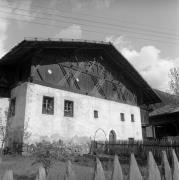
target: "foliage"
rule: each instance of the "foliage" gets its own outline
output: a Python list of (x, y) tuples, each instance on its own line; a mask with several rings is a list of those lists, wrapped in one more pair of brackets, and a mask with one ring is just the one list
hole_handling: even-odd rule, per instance
[(60, 140), (57, 142), (49, 142), (44, 140), (41, 142), (37, 143), (33, 145), (31, 145), (31, 147), (33, 146), (33, 152), (32, 154), (35, 158), (35, 162), (34, 160), (33, 164), (37, 164), (38, 163), (42, 164), (45, 169), (47, 174), (48, 174), (49, 168), (54, 164), (56, 160), (60, 160), (65, 161), (71, 159), (72, 161), (74, 157), (81, 156), (83, 152), (83, 149), (87, 147), (89, 145), (77, 145), (70, 143), (65, 143), (61, 140)]
[(49, 145), (48, 143), (44, 141), (45, 142), (38, 143), (34, 146), (35, 150), (36, 151), (32, 154), (35, 156), (35, 161), (31, 164), (33, 165), (38, 163), (42, 164), (42, 165), (45, 169), (47, 175), (49, 170), (49, 169), (51, 166), (53, 162), (53, 158), (49, 150)]
[[(8, 111), (3, 112), (5, 113), (5, 117), (7, 117), (5, 122), (2, 123), (2, 126), (0, 126), (0, 136), (1, 146), (1, 150), (3, 149), (4, 145), (7, 141), (9, 136), (9, 131), (11, 128), (11, 121), (10, 120)], [(1, 152), (2, 155), (2, 151)]]
[(170, 69), (169, 76), (170, 80), (169, 82), (170, 90), (174, 93), (172, 94), (179, 95), (179, 68), (173, 67), (175, 68)]

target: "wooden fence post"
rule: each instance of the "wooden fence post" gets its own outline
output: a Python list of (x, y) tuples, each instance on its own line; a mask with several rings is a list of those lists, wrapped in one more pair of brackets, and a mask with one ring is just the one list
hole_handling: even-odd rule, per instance
[(7, 170), (4, 175), (3, 178), (3, 180), (13, 180), (13, 171), (11, 170)]
[(112, 179), (110, 180), (123, 180), (123, 175), (121, 166), (119, 162), (118, 157), (119, 156), (115, 155), (114, 160), (114, 162), (112, 174)]
[(72, 166), (71, 161), (68, 160), (67, 162), (65, 175), (64, 180), (76, 180), (76, 176), (72, 168)]
[(172, 175), (170, 166), (168, 161), (167, 156), (165, 151), (162, 151), (162, 164), (164, 172), (164, 179), (167, 180), (172, 180)]
[(172, 149), (173, 163), (173, 180), (179, 180), (179, 163), (176, 155), (174, 150)]
[(161, 180), (161, 177), (160, 172), (156, 163), (153, 156), (152, 152), (149, 152), (148, 157), (148, 180)]
[(38, 172), (37, 177), (36, 175), (36, 180), (46, 180), (47, 179), (46, 176), (46, 172), (44, 168), (45, 167), (40, 166)]
[(104, 173), (103, 168), (99, 159), (97, 157), (96, 159), (96, 167), (95, 168), (93, 180), (105, 180), (105, 177)]
[(135, 154), (131, 153), (130, 165), (129, 180), (142, 180), (142, 176), (140, 172), (139, 168), (134, 155)]

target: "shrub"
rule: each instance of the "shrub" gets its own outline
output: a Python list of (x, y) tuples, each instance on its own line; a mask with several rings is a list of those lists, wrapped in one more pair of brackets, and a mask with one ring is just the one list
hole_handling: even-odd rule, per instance
[(83, 144), (79, 145), (72, 143), (65, 143), (61, 140), (60, 140), (57, 142), (49, 142), (44, 140), (31, 146), (33, 146), (33, 154), (31, 154), (35, 157), (35, 161), (32, 164), (41, 163), (45, 169), (47, 174), (49, 169), (56, 160), (60, 160), (65, 161), (71, 159), (72, 161), (74, 157), (79, 156), (80, 156), (86, 152), (89, 148), (89, 144)]

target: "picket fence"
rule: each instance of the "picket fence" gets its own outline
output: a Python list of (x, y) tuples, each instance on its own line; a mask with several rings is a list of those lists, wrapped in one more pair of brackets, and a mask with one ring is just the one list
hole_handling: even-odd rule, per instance
[[(179, 180), (179, 162), (177, 158), (176, 154), (174, 150), (172, 150), (172, 155), (173, 161), (172, 168), (170, 168), (170, 167), (165, 150), (162, 153), (162, 167), (163, 173), (161, 174), (159, 169), (154, 159), (152, 152), (149, 152), (148, 157), (148, 168), (147, 166), (148, 171), (147, 180)], [(131, 154), (130, 163), (130, 167), (129, 171), (128, 180), (143, 180), (144, 178), (142, 176), (138, 166), (137, 162), (133, 153)], [(124, 177), (121, 166), (119, 162), (118, 157), (116, 154), (114, 158), (114, 163), (112, 173), (111, 180), (124, 180)], [(96, 161), (96, 165), (94, 173), (93, 180), (105, 180), (105, 176), (103, 168), (101, 163), (99, 159), (97, 157)], [(73, 170), (72, 165), (70, 161), (67, 162), (67, 163), (65, 176), (60, 179), (67, 180), (78, 180), (74, 171)], [(45, 169), (41, 166), (38, 171), (37, 175), (36, 176), (36, 180), (47, 180)], [(3, 180), (13, 180), (13, 171), (11, 170), (7, 170), (9, 171), (6, 171), (3, 177)]]

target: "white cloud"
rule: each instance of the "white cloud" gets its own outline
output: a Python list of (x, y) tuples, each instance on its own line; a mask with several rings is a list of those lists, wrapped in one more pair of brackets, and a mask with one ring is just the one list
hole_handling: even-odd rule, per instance
[[(19, 1), (12, 1), (10, 4), (10, 1), (6, 1), (0, 0), (0, 10), (2, 10), (1, 15), (4, 19), (0, 19), (0, 59), (6, 52), (6, 51), (4, 47), (5, 42), (7, 38), (7, 33), (8, 23), (11, 21), (7, 18), (12, 18), (10, 17), (26, 20), (32, 20), (34, 17), (29, 16), (33, 14), (30, 12), (31, 6), (31, 0), (27, 0), (26, 3), (23, 1), (17, 2)], [(28, 11), (22, 12), (21, 10), (21, 12), (16, 8), (23, 8), (27, 10)], [(23, 13), (25, 16), (16, 15), (13, 13)], [(9, 5), (15, 7), (13, 8), (9, 8)], [(19, 21), (18, 24), (21, 25), (23, 24)], [(34, 13), (33, 15), (35, 15)]]
[(109, 8), (111, 4), (113, 1), (114, 0), (97, 0), (93, 1), (95, 2), (95, 7), (99, 8), (106, 7), (104, 8)]
[(123, 37), (121, 38), (116, 38), (111, 36), (111, 37), (106, 38), (106, 40), (110, 40), (123, 55), (134, 67), (153, 88), (156, 88), (165, 91), (169, 89), (168, 83), (169, 81), (169, 77), (168, 75), (170, 68), (176, 67), (178, 60), (179, 62), (179, 58), (174, 59), (166, 58), (162, 58), (160, 54), (161, 53), (159, 49), (158, 50), (155, 46), (149, 45), (151, 46), (144, 46), (138, 51), (137, 51), (129, 45), (127, 45)]
[(72, 25), (66, 28), (61, 30), (55, 37), (57, 38), (61, 38), (76, 39), (81, 39), (82, 37), (82, 30), (80, 26), (75, 24)]
[[(34, 19), (35, 19), (37, 13), (34, 13), (34, 10), (32, 13), (31, 8), (32, 1), (31, 0), (27, 0), (25, 1), (14, 1), (13, 3), (13, 7), (14, 7), (12, 11), (12, 12), (13, 16), (14, 16), (18, 19), (29, 21), (33, 20)], [(18, 23), (21, 25), (21, 22)], [(14, 13), (16, 13), (16, 15), (13, 14)], [(25, 9), (25, 11), (22, 10)]]
[(1, 20), (0, 23), (0, 59), (5, 53), (4, 44), (4, 40), (5, 41), (7, 36), (6, 35), (7, 24), (6, 20)]
[(73, 9), (77, 9), (88, 8), (100, 9), (105, 8), (109, 8), (113, 2), (115, 0), (70, 0), (71, 5)]
[[(4, 19), (0, 19), (0, 59), (6, 52), (4, 46), (5, 41), (7, 37), (6, 30), (7, 32), (8, 20)], [(2, 1), (0, 0), (0, 6), (2, 3)], [(6, 15), (3, 15), (4, 18), (6, 18)]]

